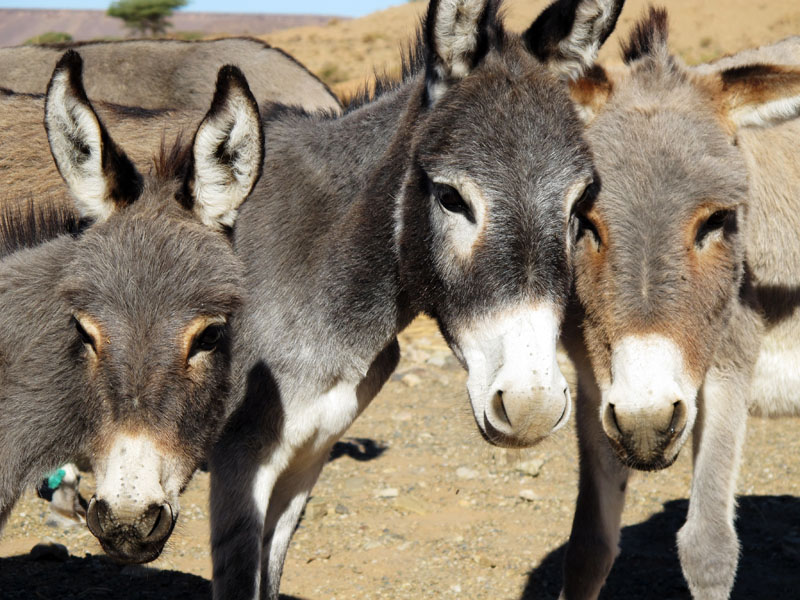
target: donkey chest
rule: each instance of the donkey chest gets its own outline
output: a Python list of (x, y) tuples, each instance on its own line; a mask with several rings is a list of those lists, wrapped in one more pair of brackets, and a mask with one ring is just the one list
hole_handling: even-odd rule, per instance
[(750, 397), (750, 412), (755, 415), (775, 417), (800, 415), (800, 340), (800, 318), (794, 318), (772, 329), (763, 337), (758, 357), (754, 369)]

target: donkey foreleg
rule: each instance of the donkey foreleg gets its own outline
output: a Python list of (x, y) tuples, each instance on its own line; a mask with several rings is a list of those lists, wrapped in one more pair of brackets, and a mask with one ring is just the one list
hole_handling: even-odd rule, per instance
[[(251, 464), (244, 455), (233, 458), (230, 454), (226, 455), (221, 441), (211, 458), (211, 547), (213, 567), (213, 599), (218, 600), (254, 600), (259, 598), (260, 572), (263, 531), (268, 502), (277, 478), (277, 470), (265, 465)], [(236, 448), (229, 448), (232, 453)]]
[(265, 534), (262, 552), (262, 571), (261, 600), (278, 600), (281, 577), (290, 543), (309, 495), (316, 482), (329, 454), (325, 452), (316, 461), (299, 473), (287, 474), (278, 481), (271, 499), (264, 530)]
[(578, 499), (564, 564), (564, 582), (560, 599), (565, 600), (589, 600), (597, 598), (619, 551), (620, 521), (625, 499), (625, 491), (629, 470), (618, 461), (605, 437), (599, 417), (599, 394), (593, 399), (583, 386), (579, 385), (576, 409), (579, 443), (580, 470)]
[(708, 374), (699, 399), (698, 415), (693, 434), (694, 470), (687, 521), (677, 535), (680, 564), (694, 599), (723, 600), (729, 597), (734, 581), (739, 556), (739, 545), (734, 526), (735, 508), (734, 492), (745, 438), (747, 413), (745, 392), (750, 387), (741, 375), (724, 376), (712, 369)]

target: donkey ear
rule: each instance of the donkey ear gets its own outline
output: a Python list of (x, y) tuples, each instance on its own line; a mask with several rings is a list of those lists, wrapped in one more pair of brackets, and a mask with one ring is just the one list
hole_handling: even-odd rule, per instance
[(82, 81), (82, 59), (77, 52), (70, 50), (59, 60), (49, 83), (45, 104), (45, 125), (53, 158), (60, 173), (74, 197), (77, 210), (82, 217), (103, 222), (116, 210), (133, 202), (141, 194), (142, 178), (126, 155), (113, 142), (88, 99)]
[(498, 0), (431, 0), (424, 25), (424, 39), (426, 51), (426, 72), (428, 101), (431, 105), (436, 103), (450, 86), (467, 76), (489, 51), (491, 41), (502, 37), (502, 27), (497, 18)]
[(570, 80), (575, 79), (584, 73), (594, 62), (600, 48), (614, 29), (625, 0), (557, 0), (547, 7), (523, 35), (523, 39), (530, 51), (560, 77)]
[(257, 103), (250, 90), (244, 75), (238, 68), (227, 64), (220, 69), (211, 107), (198, 128), (193, 141), (193, 165), (186, 183), (189, 192), (184, 195), (196, 215), (204, 224), (215, 229), (233, 226), (239, 207), (249, 194), (260, 176), (264, 154), (264, 136)]
[(754, 127), (761, 128), (770, 127), (800, 117), (800, 69), (784, 66), (757, 64), (732, 68), (710, 77), (718, 78), (711, 93), (717, 98), (723, 113), (736, 129), (743, 127)]
[(613, 90), (613, 85), (606, 72), (601, 66), (595, 65), (582, 77), (569, 83), (570, 96), (575, 104), (579, 115), (585, 124), (590, 124), (603, 108), (611, 95)]

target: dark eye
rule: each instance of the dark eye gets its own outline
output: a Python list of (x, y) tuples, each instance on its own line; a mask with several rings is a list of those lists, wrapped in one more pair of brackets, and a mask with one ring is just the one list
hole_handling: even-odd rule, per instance
[(736, 214), (735, 210), (725, 209), (712, 213), (698, 229), (695, 239), (695, 246), (702, 246), (710, 235), (718, 232), (723, 233), (729, 233), (735, 231), (736, 227)]
[(475, 223), (474, 216), (469, 206), (464, 200), (459, 192), (450, 185), (434, 183), (434, 194), (438, 202), (443, 208), (449, 212), (464, 215), (470, 222)]
[(95, 350), (95, 344), (94, 340), (88, 333), (80, 323), (77, 318), (73, 317), (72, 320), (79, 337), (82, 343), (91, 347)]
[(208, 352), (214, 350), (222, 340), (224, 336), (224, 325), (220, 324), (215, 324), (209, 326), (200, 333), (194, 340), (189, 356), (193, 356), (199, 352)]

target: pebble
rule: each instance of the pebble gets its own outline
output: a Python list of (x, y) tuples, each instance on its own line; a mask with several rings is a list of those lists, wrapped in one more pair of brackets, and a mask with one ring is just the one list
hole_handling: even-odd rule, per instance
[(516, 471), (530, 476), (531, 477), (537, 477), (541, 472), (544, 462), (542, 459), (532, 459), (519, 463), (516, 467)]
[(409, 387), (417, 387), (422, 383), (422, 379), (418, 376), (412, 373), (410, 373), (403, 376), (401, 380), (403, 384)]
[(456, 471), (456, 476), (461, 479), (471, 480), (476, 478), (479, 476), (479, 472), (475, 470), (471, 469), (467, 467), (459, 467)]
[(309, 520), (316, 520), (321, 518), (328, 514), (328, 506), (324, 501), (312, 498), (307, 504), (305, 508), (305, 518)]
[(538, 495), (532, 490), (528, 489), (524, 489), (519, 492), (519, 497), (527, 501), (532, 502), (539, 499)]
[(377, 492), (377, 497), (382, 498), (395, 498), (399, 496), (399, 490), (396, 488), (386, 488)]
[(337, 504), (335, 508), (335, 512), (338, 514), (342, 515), (346, 515), (350, 513), (350, 510), (345, 505), (341, 504)]
[(69, 557), (69, 553), (67, 548), (62, 544), (51, 542), (45, 542), (34, 545), (29, 554), (29, 559), (36, 561), (48, 561), (65, 562)]

